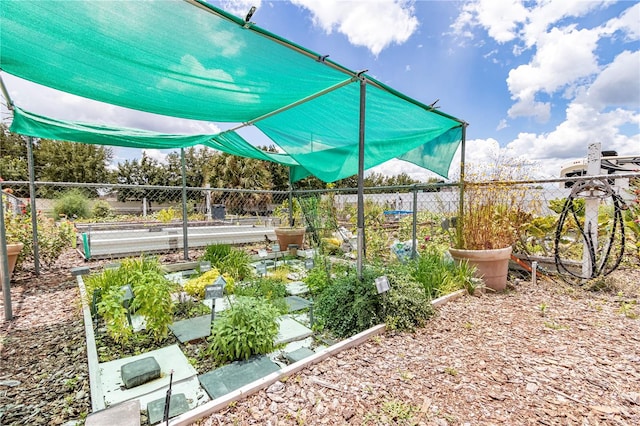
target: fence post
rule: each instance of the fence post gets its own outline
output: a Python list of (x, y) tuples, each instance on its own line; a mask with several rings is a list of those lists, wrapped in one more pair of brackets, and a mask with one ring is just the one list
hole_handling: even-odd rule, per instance
[(413, 184), (412, 187), (413, 197), (412, 216), (412, 247), (411, 258), (414, 259), (416, 258), (417, 250), (417, 198), (418, 190), (416, 184)]
[(38, 241), (37, 220), (36, 200), (35, 181), (35, 176), (33, 154), (33, 138), (28, 136), (27, 143), (29, 175), (29, 187), (31, 211), (32, 231), (33, 247), (34, 267), (36, 276), (40, 276), (39, 247)]
[[(598, 212), (599, 198), (587, 195), (585, 197), (585, 217), (583, 251), (582, 275), (584, 279), (594, 277), (596, 271), (595, 256), (598, 246)], [(601, 166), (601, 143), (593, 143), (588, 146), (587, 174), (592, 176), (600, 174)]]
[(181, 148), (181, 161), (182, 183), (182, 202), (183, 224), (183, 240), (184, 260), (189, 260), (188, 233), (188, 225), (187, 206), (186, 183), (186, 170), (185, 161), (184, 148)]
[(466, 129), (467, 123), (462, 124), (461, 152), (460, 166), (459, 193), (459, 202), (457, 219), (456, 228), (456, 239), (458, 243), (463, 243), (464, 210), (464, 201), (465, 179), (465, 160), (466, 138)]
[(13, 319), (11, 302), (9, 270), (8, 257), (5, 228), (4, 207), (4, 200), (2, 196), (3, 195), (1, 180), (0, 183), (0, 237), (1, 261), (0, 268), (2, 279), (2, 286), (4, 305), (5, 320), (9, 321)]

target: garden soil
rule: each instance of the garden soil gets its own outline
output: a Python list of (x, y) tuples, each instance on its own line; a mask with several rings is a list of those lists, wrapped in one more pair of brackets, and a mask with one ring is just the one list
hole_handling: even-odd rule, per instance
[[(640, 269), (627, 267), (594, 284), (610, 288), (606, 291), (589, 291), (557, 281), (541, 280), (535, 285), (524, 281), (511, 283), (506, 293), (464, 297), (442, 306), (426, 327), (413, 333), (387, 333), (312, 366), (197, 422), (201, 425), (346, 425), (451, 425), (640, 425), (640, 313)], [(37, 278), (26, 272), (15, 272), (12, 288), (13, 321), (0, 320), (0, 425), (79, 425), (91, 408), (83, 325), (76, 283), (68, 270), (74, 266), (98, 266), (97, 262), (84, 263), (76, 252), (69, 252)], [(180, 255), (163, 257), (163, 261), (180, 260)]]

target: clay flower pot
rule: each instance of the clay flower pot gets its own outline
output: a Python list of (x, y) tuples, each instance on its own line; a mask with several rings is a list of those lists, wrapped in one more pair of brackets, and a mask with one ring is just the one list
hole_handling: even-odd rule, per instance
[(502, 291), (506, 288), (509, 262), (512, 250), (511, 246), (502, 249), (480, 250), (470, 250), (449, 248), (449, 251), (453, 259), (458, 262), (466, 260), (471, 265), (476, 266), (476, 277), (482, 279), (486, 287), (490, 288), (496, 291)]
[(295, 228), (279, 227), (274, 230), (280, 246), (280, 250), (284, 251), (289, 249), (289, 245), (297, 245), (297, 249), (302, 249), (306, 230), (305, 228)]
[[(12, 273), (16, 264), (17, 259), (23, 247), (23, 243), (16, 243), (12, 244), (6, 244), (6, 250), (8, 259), (9, 273), (9, 279), (11, 279)], [(2, 275), (1, 279), (4, 280), (4, 278)]]

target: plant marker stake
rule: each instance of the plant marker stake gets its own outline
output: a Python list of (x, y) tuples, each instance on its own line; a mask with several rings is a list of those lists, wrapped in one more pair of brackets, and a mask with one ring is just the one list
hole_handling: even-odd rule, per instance
[(535, 285), (537, 284), (537, 269), (538, 263), (537, 261), (533, 261), (531, 265), (532, 271), (532, 284)]
[(170, 372), (170, 378), (169, 387), (166, 394), (165, 401), (164, 410), (163, 421), (165, 421), (167, 426), (168, 426), (169, 422), (169, 413), (171, 396), (172, 388), (172, 379), (174, 371), (173, 368)]

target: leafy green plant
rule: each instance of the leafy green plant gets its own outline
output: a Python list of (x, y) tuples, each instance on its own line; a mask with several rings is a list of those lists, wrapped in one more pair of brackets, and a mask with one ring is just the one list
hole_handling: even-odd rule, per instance
[(206, 247), (203, 255), (202, 260), (211, 262), (212, 267), (216, 268), (223, 274), (227, 274), (235, 279), (240, 281), (253, 276), (253, 269), (251, 265), (251, 256), (244, 250), (232, 247), (227, 244), (211, 244)]
[(434, 313), (433, 308), (421, 284), (415, 281), (405, 267), (399, 264), (389, 265), (386, 271), (386, 275), (390, 285), (390, 289), (382, 298), (382, 302), (384, 314), (384, 320), (389, 330), (396, 330), (411, 331), (418, 327), (423, 326), (426, 322)]
[(207, 339), (210, 343), (208, 349), (211, 356), (221, 363), (238, 360), (245, 360), (253, 355), (269, 353), (274, 350), (274, 340), (278, 333), (279, 329), (277, 318), (280, 314), (269, 302), (260, 299), (239, 296), (229, 309), (225, 310), (213, 323), (211, 336)]
[(231, 251), (231, 246), (228, 244), (211, 244), (206, 246), (202, 259), (203, 260), (211, 262), (211, 266), (217, 266)]
[(283, 298), (287, 295), (285, 282), (272, 277), (261, 277), (241, 284), (236, 287), (235, 295), (265, 299), (275, 307), (280, 313), (284, 314), (288, 312), (288, 307)]
[[(41, 263), (47, 266), (53, 264), (57, 260), (64, 250), (70, 247), (75, 239), (75, 230), (73, 224), (66, 220), (62, 220), (57, 223), (52, 219), (46, 217), (38, 211), (36, 215), (37, 222), (39, 255)], [(33, 260), (33, 248), (32, 225), (31, 213), (21, 215), (7, 214), (5, 217), (5, 226), (7, 243), (22, 243), (24, 246), (17, 261), (17, 268), (25, 261)]]
[(247, 252), (241, 249), (232, 248), (230, 252), (220, 263), (216, 265), (223, 274), (228, 274), (238, 280), (242, 281), (252, 276), (254, 271), (253, 267), (251, 265), (251, 257)]
[(458, 264), (454, 262), (443, 252), (439, 251), (435, 248), (428, 248), (417, 258), (413, 261), (408, 263), (413, 279), (422, 284), (426, 295), (431, 299), (443, 296), (456, 290), (464, 288), (471, 294), (475, 291), (474, 268), (467, 263), (462, 263)]
[(54, 202), (54, 217), (81, 218), (87, 218), (90, 216), (89, 199), (78, 189), (73, 189), (66, 192)]
[(107, 201), (103, 200), (97, 200), (93, 205), (92, 212), (94, 218), (98, 218), (102, 219), (112, 217), (113, 213), (112, 209), (110, 205)]
[(124, 294), (124, 290), (119, 287), (111, 286), (107, 290), (102, 292), (102, 296), (100, 301), (97, 305), (98, 314), (102, 317), (105, 322), (107, 333), (115, 342), (122, 344), (127, 343), (133, 333), (133, 329), (129, 326), (127, 318), (127, 311), (122, 302)]
[(308, 271), (304, 281), (308, 288), (312, 296), (316, 296), (324, 291), (324, 289), (330, 285), (331, 281), (330, 270), (327, 268), (330, 268), (326, 258), (318, 256), (314, 261), (314, 267)]
[(134, 298), (130, 303), (130, 310), (145, 317), (147, 330), (156, 341), (163, 339), (168, 333), (168, 327), (173, 320), (173, 305), (171, 294), (175, 288), (175, 284), (166, 279), (160, 264), (156, 258), (144, 257), (124, 259), (118, 269), (108, 269), (99, 274), (90, 276), (85, 279), (88, 303), (92, 304), (95, 293), (100, 295), (97, 305), (97, 314), (106, 321), (107, 334), (117, 342), (126, 342), (130, 337), (132, 332), (126, 317), (127, 311), (123, 304), (124, 286), (131, 285)]
[(355, 269), (350, 271), (346, 276), (339, 276), (316, 298), (314, 308), (314, 316), (323, 321), (326, 328), (339, 337), (348, 337), (383, 322), (383, 316), (381, 300), (377, 293), (374, 281), (378, 274), (372, 267), (363, 268), (363, 280), (358, 279)]

